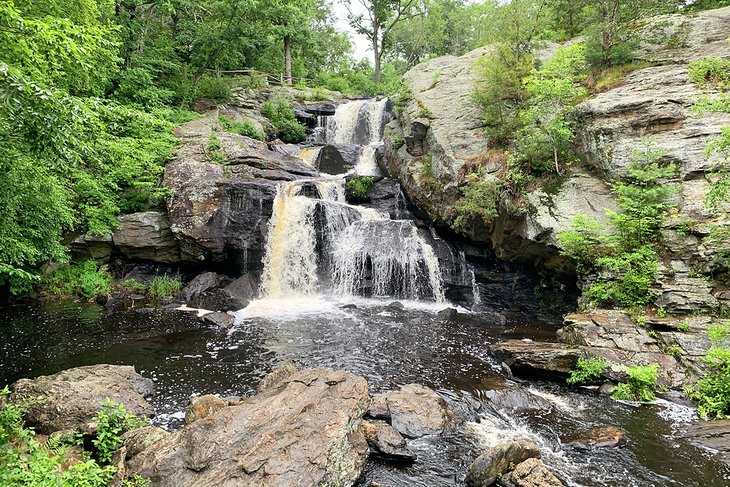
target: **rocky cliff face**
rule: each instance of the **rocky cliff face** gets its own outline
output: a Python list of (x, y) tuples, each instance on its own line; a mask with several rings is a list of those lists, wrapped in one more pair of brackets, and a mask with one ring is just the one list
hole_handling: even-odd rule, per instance
[[(705, 224), (722, 222), (704, 208), (703, 199), (709, 189), (708, 176), (718, 161), (705, 155), (707, 142), (730, 123), (730, 115), (714, 113), (698, 114), (692, 108), (702, 93), (689, 78), (687, 62), (710, 56), (730, 57), (730, 7), (686, 16), (675, 15), (652, 19), (645, 28), (646, 40), (638, 54), (647, 66), (629, 73), (620, 85), (592, 97), (579, 105), (575, 113), (576, 149), (585, 163), (570, 166), (561, 185), (553, 190), (536, 190), (526, 195), (526, 208), (513, 215), (500, 215), (491, 225), (472, 228), (468, 236), (491, 247), (503, 259), (539, 265), (562, 272), (572, 272), (569, 263), (559, 256), (558, 233), (569, 228), (575, 214), (584, 214), (605, 222), (605, 211), (615, 207), (607, 182), (622, 175), (630, 162), (632, 151), (640, 146), (648, 135), (658, 149), (664, 151), (664, 161), (676, 163), (680, 171), (681, 192), (678, 198), (679, 213), (664, 230), (669, 249), (663, 272), (661, 295), (656, 303), (671, 312), (709, 311), (727, 300), (726, 292), (707, 283), (696, 271), (711, 272), (725, 246), (707, 242)], [(407, 195), (439, 225), (449, 225), (451, 207), (459, 197), (460, 172), (464, 166), (478, 161), (492, 177), (500, 178), (506, 168), (505, 158), (489, 150), (487, 141), (482, 135), (480, 113), (470, 97), (477, 83), (471, 67), (479, 58), (489, 54), (489, 48), (480, 48), (461, 57), (446, 56), (418, 65), (407, 73), (406, 80), (413, 97), (389, 124), (386, 145), (386, 166), (401, 182)], [(540, 55), (548, 57), (553, 50), (551, 46)], [(687, 222), (691, 222), (689, 233), (685, 231)]]

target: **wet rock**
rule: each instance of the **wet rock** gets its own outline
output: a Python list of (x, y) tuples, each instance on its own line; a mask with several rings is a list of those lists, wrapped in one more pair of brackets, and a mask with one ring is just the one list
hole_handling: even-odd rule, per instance
[(179, 299), (185, 302), (191, 302), (206, 291), (218, 287), (225, 278), (225, 277), (213, 272), (204, 272), (192, 279), (179, 293)]
[(565, 376), (574, 368), (581, 353), (580, 349), (563, 343), (539, 342), (528, 340), (508, 340), (490, 347), (490, 351), (500, 360), (504, 362), (516, 374), (526, 374), (559, 376)]
[(616, 427), (608, 426), (606, 427), (598, 427), (589, 429), (578, 433), (568, 438), (564, 442), (566, 447), (574, 448), (584, 450), (604, 448), (616, 448), (625, 446), (628, 441), (624, 432)]
[(409, 207), (410, 205), (402, 191), (399, 184), (396, 180), (389, 178), (381, 178), (374, 183), (368, 192), (364, 202), (360, 202), (361, 206), (375, 209), (381, 213), (389, 215), (391, 219), (402, 220), (413, 220), (416, 218)]
[(510, 487), (562, 487), (563, 483), (537, 458), (531, 458), (515, 466), (514, 470), (505, 475), (500, 481), (500, 485), (503, 484)]
[(129, 431), (122, 435), (122, 444), (126, 450), (126, 458), (130, 459), (141, 452), (150, 447), (159, 441), (167, 437), (170, 433), (161, 428), (152, 426), (145, 427)]
[(204, 396), (192, 397), (191, 399), (185, 415), (185, 424), (189, 425), (196, 421), (207, 417), (215, 413), (228, 406), (228, 401), (217, 396), (213, 395), (202, 395)]
[(414, 462), (418, 457), (407, 446), (405, 440), (397, 430), (387, 423), (382, 421), (363, 421), (361, 428), (367, 442), (371, 449), (371, 453), (376, 456), (385, 459), (400, 462)]
[(259, 283), (252, 274), (244, 274), (244, 275), (235, 280), (224, 288), (224, 291), (237, 301), (242, 306), (237, 309), (241, 309), (248, 305), (250, 301), (256, 298), (258, 293)]
[(293, 375), (297, 373), (298, 369), (293, 364), (289, 362), (271, 372), (264, 377), (258, 385), (256, 389), (256, 393), (261, 393), (267, 390), (274, 388), (283, 383)]
[(119, 216), (119, 228), (113, 233), (113, 243), (125, 257), (129, 259), (144, 260), (162, 263), (175, 263), (180, 262), (180, 252), (178, 243), (174, 237), (167, 214), (162, 211), (150, 211)]
[(74, 430), (86, 434), (93, 434), (97, 429), (91, 418), (101, 409), (101, 404), (106, 398), (124, 405), (128, 413), (142, 417), (152, 417), (155, 412), (153, 408), (144, 398), (152, 395), (153, 382), (137, 374), (132, 366), (126, 366), (101, 364), (69, 369), (50, 376), (43, 376), (33, 379), (21, 379), (11, 385), (11, 400), (17, 403), (37, 398), (28, 408), (25, 415), (26, 423), (40, 433), (49, 434), (56, 431)]
[(401, 302), (395, 301), (394, 301), (385, 306), (385, 309), (390, 310), (397, 311), (401, 311), (405, 309), (405, 307)]
[(433, 389), (417, 384), (403, 385), (398, 391), (393, 391), (374, 397), (367, 414), (372, 418), (387, 420), (400, 433), (407, 438), (418, 438), (423, 436), (443, 433), (454, 421), (454, 414), (446, 403)]
[(484, 392), (485, 397), (493, 408), (499, 411), (515, 412), (533, 410), (548, 410), (552, 408), (552, 404), (546, 399), (530, 392), (529, 390), (515, 383), (506, 383), (498, 388), (491, 389)]
[(358, 163), (362, 154), (362, 146), (355, 144), (334, 144), (334, 146), (338, 151), (343, 159), (345, 164), (354, 168)]
[(710, 421), (701, 421), (688, 425), (681, 436), (699, 447), (709, 449), (718, 453), (721, 460), (730, 465), (730, 420), (714, 420)]
[(510, 441), (501, 443), (491, 448), (481, 455), (470, 465), (464, 482), (470, 487), (487, 487), (493, 485), (498, 478), (509, 470), (511, 466), (519, 464), (529, 459), (533, 458), (540, 459), (541, 453), (537, 445), (531, 442), (520, 440), (515, 441)]
[(451, 319), (457, 316), (458, 315), (458, 311), (454, 308), (449, 307), (449, 308), (444, 309), (437, 312), (437, 318), (442, 319), (446, 320)]
[(331, 175), (337, 175), (346, 173), (351, 168), (344, 159), (337, 148), (332, 145), (327, 145), (323, 146), (307, 148), (303, 150), (300, 156), (309, 161), (314, 168), (323, 173)]
[(228, 328), (235, 324), (236, 319), (234, 315), (226, 312), (214, 312), (205, 314), (202, 318), (204, 322), (210, 323), (223, 328)]
[(322, 485), (353, 485), (358, 478), (368, 454), (367, 444), (359, 428), (361, 419), (369, 400), (367, 381), (350, 373), (328, 369), (310, 369), (296, 372), (275, 386), (181, 429), (134, 457), (128, 464), (129, 475), (138, 474), (151, 480), (153, 485), (161, 487), (181, 487), (197, 485), (226, 485), (266, 487), (318, 487)]

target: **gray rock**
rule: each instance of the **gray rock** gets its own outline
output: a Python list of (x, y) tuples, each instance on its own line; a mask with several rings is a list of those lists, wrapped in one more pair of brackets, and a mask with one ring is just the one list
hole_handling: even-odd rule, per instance
[(221, 284), (224, 277), (214, 272), (205, 272), (200, 274), (187, 283), (183, 289), (179, 293), (179, 299), (185, 302), (190, 302), (201, 295), (204, 292), (217, 287)]
[(468, 469), (465, 482), (470, 487), (487, 487), (493, 485), (498, 478), (509, 470), (511, 465), (517, 465), (529, 459), (534, 458), (538, 459), (542, 456), (538, 446), (531, 442), (520, 440), (517, 441), (510, 441), (501, 443), (491, 448), (481, 455), (472, 463)]
[(587, 450), (605, 448), (616, 448), (625, 446), (628, 441), (624, 432), (618, 428), (610, 426), (605, 427), (597, 427), (576, 433), (567, 438), (563, 441), (565, 446), (583, 450)]
[(122, 444), (126, 450), (126, 459), (128, 460), (153, 445), (157, 442), (169, 436), (169, 433), (161, 428), (153, 426), (149, 426), (132, 430), (127, 432), (122, 435)]
[(513, 340), (497, 343), (489, 348), (497, 359), (504, 362), (514, 373), (555, 375), (564, 377), (574, 368), (581, 353), (579, 348), (564, 343), (542, 342), (537, 342), (530, 340)]
[(240, 309), (248, 305), (249, 302), (257, 297), (258, 293), (259, 283), (252, 274), (245, 274), (225, 287), (224, 290), (226, 292), (234, 298), (237, 299), (240, 304), (243, 304)]
[(72, 254), (73, 260), (82, 260), (91, 259), (104, 261), (108, 260), (111, 256), (114, 250), (112, 236), (111, 234), (101, 235), (95, 235), (87, 234), (76, 237), (69, 245)]
[(328, 369), (311, 369), (297, 372), (281, 382), (273, 389), (269, 389), (185, 427), (140, 453), (128, 462), (129, 475), (137, 474), (150, 479), (153, 485), (161, 487), (183, 487), (197, 485), (274, 487), (318, 487), (322, 485), (353, 485), (358, 478), (368, 454), (367, 444), (359, 428), (362, 416), (369, 402), (367, 381), (350, 373)]
[(717, 452), (721, 460), (730, 465), (730, 420), (714, 420), (710, 421), (701, 421), (689, 424), (680, 435), (694, 444), (707, 449)]
[(398, 432), (407, 438), (417, 438), (429, 435), (441, 434), (454, 423), (454, 413), (446, 403), (433, 389), (417, 384), (403, 385), (398, 391), (393, 391), (374, 397), (367, 414), (373, 418), (387, 420)]
[(178, 244), (173, 235), (167, 213), (160, 211), (149, 211), (147, 212), (130, 214), (119, 217), (120, 227), (113, 233), (113, 243), (125, 257), (130, 259), (145, 260), (161, 263), (176, 263), (180, 261), (180, 253)]
[(92, 419), (101, 408), (102, 402), (107, 398), (124, 406), (128, 413), (142, 417), (152, 417), (155, 413), (154, 408), (144, 399), (152, 394), (152, 381), (137, 374), (132, 366), (111, 365), (101, 364), (69, 369), (50, 376), (41, 376), (34, 379), (21, 379), (11, 385), (10, 401), (19, 403), (34, 399), (25, 414), (26, 423), (40, 433), (49, 434), (58, 431), (74, 430), (86, 434), (93, 434), (97, 429)]
[(552, 404), (546, 399), (530, 392), (526, 388), (514, 383), (505, 382), (497, 387), (484, 392), (484, 396), (492, 407), (498, 411), (517, 412), (523, 411), (548, 410), (552, 409)]
[(500, 483), (511, 487), (562, 487), (564, 484), (537, 458), (531, 458), (515, 466), (514, 470), (503, 477)]
[(371, 452), (374, 456), (388, 460), (400, 462), (412, 462), (416, 461), (417, 457), (407, 446), (405, 440), (397, 430), (387, 423), (382, 421), (363, 421), (361, 428), (367, 442), (371, 449)]
[(236, 317), (230, 313), (224, 312), (213, 312), (205, 314), (202, 318), (205, 322), (224, 328), (228, 328), (235, 324)]

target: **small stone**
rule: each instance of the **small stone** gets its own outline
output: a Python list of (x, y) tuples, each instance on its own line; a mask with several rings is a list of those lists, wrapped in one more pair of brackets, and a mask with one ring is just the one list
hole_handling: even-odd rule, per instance
[(397, 430), (387, 423), (380, 421), (369, 422), (364, 420), (360, 428), (371, 449), (371, 454), (377, 457), (389, 460), (404, 462), (412, 462), (417, 459), (416, 455), (407, 447), (405, 440)]
[(578, 449), (585, 450), (604, 448), (616, 448), (625, 446), (628, 441), (624, 432), (616, 427), (610, 426), (605, 427), (598, 427), (589, 429), (578, 433), (566, 443), (566, 446)]
[(541, 453), (538, 446), (534, 443), (522, 440), (501, 443), (491, 448), (481, 455), (470, 465), (464, 482), (470, 487), (487, 487), (492, 485), (500, 476), (508, 471), (511, 465), (515, 465), (523, 462), (531, 458), (541, 458)]

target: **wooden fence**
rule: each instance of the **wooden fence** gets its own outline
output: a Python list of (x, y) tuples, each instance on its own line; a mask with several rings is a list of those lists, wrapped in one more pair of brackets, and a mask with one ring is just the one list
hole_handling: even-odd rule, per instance
[[(274, 85), (285, 86), (287, 83), (284, 74), (276, 74), (268, 73), (252, 69), (238, 69), (232, 70), (208, 69), (207, 71), (212, 73), (219, 77), (226, 75), (234, 76), (239, 75), (245, 75), (254, 78), (258, 78), (270, 85)], [(306, 85), (314, 80), (308, 78), (298, 77), (292, 77), (291, 80), (292, 84), (296, 84), (303, 81)]]

